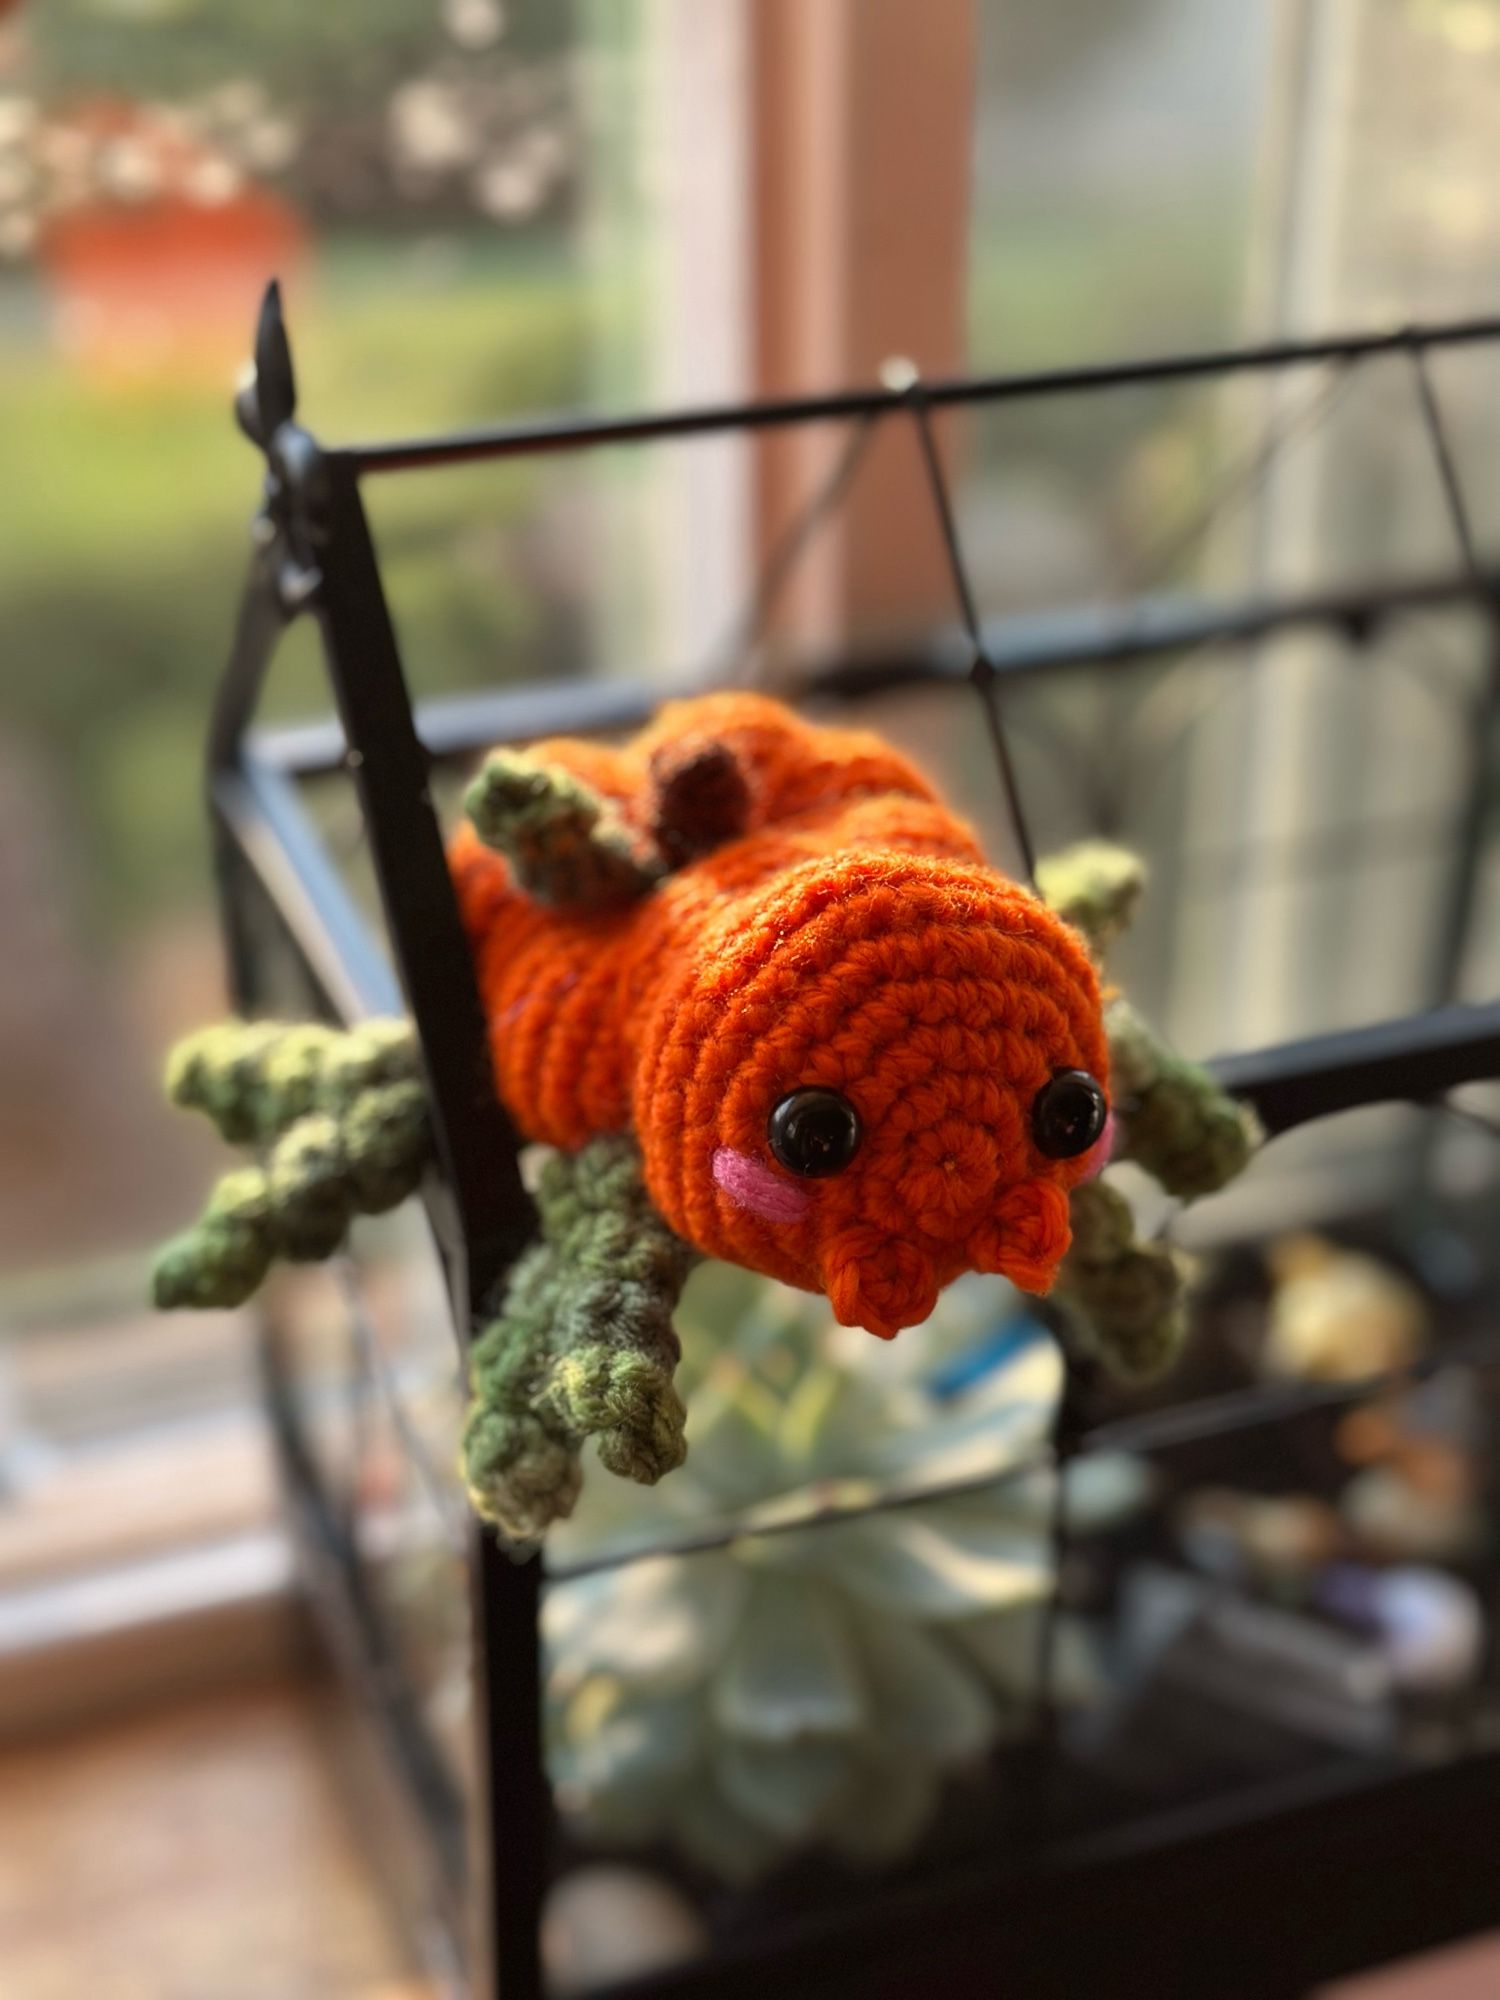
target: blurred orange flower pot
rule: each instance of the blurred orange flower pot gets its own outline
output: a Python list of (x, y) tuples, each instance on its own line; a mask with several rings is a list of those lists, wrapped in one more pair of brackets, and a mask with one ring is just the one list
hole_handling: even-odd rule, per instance
[(38, 245), (40, 265), (51, 292), (62, 346), (92, 371), (110, 376), (166, 373), (220, 374), (240, 358), (257, 299), (270, 274), (288, 275), (305, 257), (308, 233), (296, 211), (280, 196), (245, 179), (236, 165), (158, 116), (132, 106), (97, 105), (75, 115), (61, 130), (73, 146), (73, 186), (44, 221)]

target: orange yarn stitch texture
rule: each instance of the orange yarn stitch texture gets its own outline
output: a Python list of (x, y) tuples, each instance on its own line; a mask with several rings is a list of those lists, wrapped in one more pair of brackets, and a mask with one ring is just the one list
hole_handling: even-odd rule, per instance
[[(911, 764), (873, 734), (814, 725), (764, 697), (724, 693), (667, 705), (650, 728), (622, 748), (559, 738), (533, 751), (593, 786), (632, 832), (647, 837), (654, 763), (717, 743), (731, 750), (749, 785), (747, 830), (671, 874), (633, 905), (594, 912), (540, 907), (513, 886), (506, 863), (466, 827), (453, 840), (450, 860), (477, 963), (499, 1093), (526, 1137), (572, 1151), (597, 1134), (635, 1132), (651, 1199), (670, 1226), (702, 1252), (828, 1295), (839, 1321), (886, 1337), (929, 1316), (940, 1289), (965, 1269), (1003, 1274), (1028, 1291), (1046, 1290), (1069, 1243), (1067, 1191), (1097, 1167), (1099, 1150), (1065, 1161), (1041, 1154), (1031, 1137), (1031, 1102), (1059, 1069), (1086, 1069), (1107, 1089), (1108, 1064), (1098, 980), (1082, 940), (1036, 898), (984, 863), (972, 833)], [(855, 1106), (865, 1136), (850, 1166), (832, 1178), (801, 1181), (774, 1160), (766, 1135), (771, 1108), (790, 1091), (809, 1084), (839, 1091)]]

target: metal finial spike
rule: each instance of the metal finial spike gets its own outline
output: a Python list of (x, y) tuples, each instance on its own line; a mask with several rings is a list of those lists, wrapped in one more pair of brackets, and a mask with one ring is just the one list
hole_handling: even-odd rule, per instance
[(255, 340), (255, 400), (261, 443), (267, 444), (279, 428), (294, 416), (296, 404), (296, 386), (291, 354), (283, 316), (279, 281), (272, 279), (262, 298)]

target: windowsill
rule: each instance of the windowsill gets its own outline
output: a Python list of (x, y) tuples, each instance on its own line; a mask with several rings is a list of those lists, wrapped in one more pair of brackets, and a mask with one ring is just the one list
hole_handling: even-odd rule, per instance
[(255, 1392), (248, 1320), (226, 1314), (192, 1322), (95, 1305), (93, 1309), (42, 1316), (0, 1347), (5, 1407), (0, 1425), (0, 1739), (10, 1741), (199, 1688), (216, 1687), (286, 1664), (297, 1644), (290, 1551), (280, 1520), (273, 1449)]
[(289, 1547), (283, 1535), (269, 1529), (54, 1580), (25, 1585), (0, 1595), (0, 1742), (12, 1742), (183, 1694), (222, 1687), (286, 1668), (302, 1645)]

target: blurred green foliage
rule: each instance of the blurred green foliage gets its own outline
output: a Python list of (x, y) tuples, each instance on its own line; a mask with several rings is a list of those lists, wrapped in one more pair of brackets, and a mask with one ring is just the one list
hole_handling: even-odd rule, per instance
[[(14, 500), (0, 544), (0, 599), (6, 623), (3, 726), (43, 752), (75, 817), (93, 918), (115, 926), (196, 893), (206, 876), (196, 769), (213, 686), (225, 656), (259, 488), (259, 463), (231, 425), (228, 383), (98, 383), (24, 330), (0, 345), (0, 421)], [(386, 244), (347, 244), (321, 261), (315, 286), (292, 293), (290, 313), (304, 414), (327, 440), (408, 432), (577, 403), (585, 393), (591, 300), (564, 254), (491, 242), (453, 248), (439, 283)], [(423, 634), (422, 690), (482, 682), (545, 620), (546, 607), (513, 566), (466, 571), (453, 557), (471, 493), (443, 478), (421, 475), (381, 487), (375, 516), (382, 554), (399, 580), (397, 615)], [(297, 642), (273, 675), (272, 712), (316, 713), (326, 706), (313, 647)], [(492, 471), (486, 489), (487, 522), (499, 545), (532, 503), (534, 468)], [(0, 310), (0, 326), (25, 322), (25, 313)]]
[(447, 55), (473, 71), (476, 61), (506, 66), (566, 52), (574, 33), (570, 0), (504, 0), (503, 35), (481, 51), (461, 45), (445, 29), (442, 8), (416, 0), (359, 0), (359, 5), (309, 4), (309, 0), (45, 0), (27, 22), (31, 77), (45, 99), (76, 95), (182, 99), (251, 76), (269, 92), (279, 110), (314, 114), (321, 119), (348, 109), (366, 117), (379, 113), (391, 89)]
[[(1098, 210), (1061, 208), (1002, 218), (980, 215), (975, 224), (969, 274), (969, 364), (977, 370), (1044, 367), (1232, 341), (1242, 320), (1241, 276), (1246, 248), (1240, 231), (1224, 223), (1234, 207), (1234, 189), (1208, 181), (1164, 217), (1116, 218)], [(1082, 416), (1096, 424), (1110, 419), (1103, 399), (1082, 400)]]

